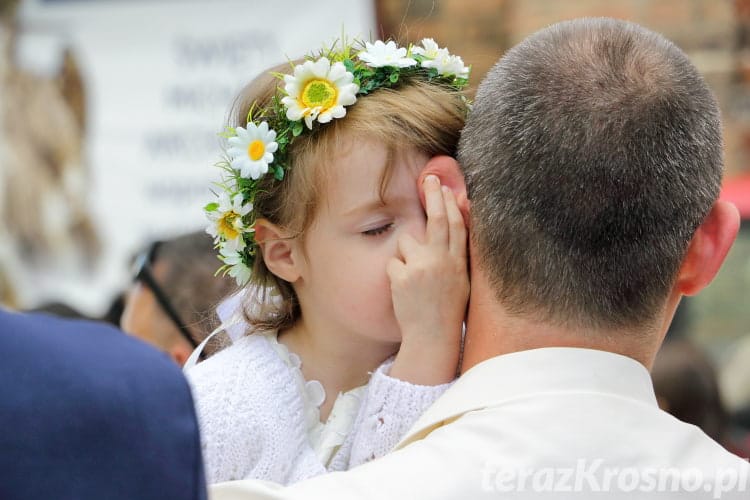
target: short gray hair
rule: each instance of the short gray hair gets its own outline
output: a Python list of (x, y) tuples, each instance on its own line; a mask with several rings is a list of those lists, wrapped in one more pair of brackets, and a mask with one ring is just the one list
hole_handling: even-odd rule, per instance
[(720, 118), (716, 100), (702, 77), (680, 49), (660, 35), (632, 23), (610, 19), (580, 19), (556, 24), (531, 36), (508, 52), (493, 68), (480, 86), (459, 144), (459, 160), (464, 170), (471, 207), (472, 239), (480, 255), (477, 264), (488, 277), (499, 300), (515, 314), (541, 314), (546, 320), (571, 326), (636, 327), (654, 319), (672, 287), (689, 242), (717, 198), (723, 167), (723, 155)]

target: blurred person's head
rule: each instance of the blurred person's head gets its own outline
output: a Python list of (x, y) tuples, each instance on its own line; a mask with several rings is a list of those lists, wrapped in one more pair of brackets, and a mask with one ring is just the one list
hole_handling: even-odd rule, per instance
[(28, 312), (43, 313), (64, 318), (79, 319), (91, 319), (74, 307), (63, 302), (55, 301), (46, 302), (28, 310)]
[(215, 275), (218, 263), (211, 237), (203, 232), (196, 232), (164, 241), (154, 243), (138, 258), (134, 283), (127, 296), (120, 326), (126, 331), (154, 345), (167, 353), (180, 365), (184, 364), (193, 350), (217, 325), (215, 309), (219, 302), (234, 290), (234, 283), (231, 279)]
[(0, 22), (12, 20), (15, 16), (15, 12), (19, 4), (19, 0), (0, 0)]
[(683, 421), (697, 426), (713, 439), (721, 443), (725, 442), (728, 418), (720, 396), (716, 371), (711, 361), (704, 352), (686, 338), (665, 342), (657, 355), (652, 371), (652, 376), (655, 392), (660, 408)]
[(126, 290), (115, 295), (103, 315), (98, 319), (119, 327), (121, 320), (124, 310), (125, 304), (128, 294)]

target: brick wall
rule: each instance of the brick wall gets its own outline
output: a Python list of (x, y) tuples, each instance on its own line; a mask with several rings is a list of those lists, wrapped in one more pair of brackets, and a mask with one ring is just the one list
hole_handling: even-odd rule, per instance
[(473, 65), (473, 83), (480, 81), (484, 74), (506, 49), (540, 28), (561, 20), (585, 16), (606, 16), (627, 19), (662, 33), (684, 49), (706, 77), (718, 96), (724, 116), (727, 171), (730, 176), (750, 169), (750, 0), (376, 0), (381, 35), (392, 36), (403, 42), (416, 42), (428, 35), (464, 58), (465, 63)]

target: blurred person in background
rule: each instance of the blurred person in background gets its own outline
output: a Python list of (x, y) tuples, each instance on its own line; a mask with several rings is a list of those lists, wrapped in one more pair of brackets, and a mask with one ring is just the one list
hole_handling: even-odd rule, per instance
[(0, 266), (0, 305), (12, 308), (16, 307), (17, 301), (14, 289), (9, 276), (6, 272), (4, 268)]
[[(135, 261), (134, 282), (127, 295), (121, 321), (122, 329), (157, 347), (168, 354), (181, 367), (193, 350), (218, 324), (215, 313), (216, 306), (235, 289), (234, 279), (215, 275), (221, 263), (217, 260), (211, 237), (203, 232), (196, 232), (151, 244)], [(219, 347), (219, 340), (210, 342), (204, 350), (208, 355)]]
[(655, 391), (660, 408), (682, 421), (697, 426), (710, 437), (722, 445), (729, 451), (741, 457), (750, 457), (750, 435), (741, 428), (733, 426), (720, 395), (716, 369), (707, 355), (692, 342), (687, 339), (666, 341), (657, 355), (652, 372)]
[(0, 263), (14, 286), (21, 308), (24, 295), (31, 295), (34, 287), (39, 285), (36, 277), (67, 271), (86, 272), (99, 253), (100, 246), (87, 203), (89, 181), (85, 149), (86, 126), (85, 85), (74, 54), (64, 46), (47, 64), (31, 69), (19, 57), (17, 51), (21, 39), (16, 20), (17, 1), (0, 1)]
[(51, 302), (46, 302), (28, 310), (26, 312), (39, 313), (43, 313), (49, 315), (65, 318), (76, 319), (96, 319), (88, 317), (72, 305), (59, 301), (49, 301)]
[(106, 310), (100, 318), (103, 321), (119, 327), (127, 297), (127, 291), (123, 291), (116, 294), (111, 300)]
[(44, 314), (23, 314), (7, 312), (0, 306), (0, 350), (4, 359), (0, 367), (0, 425), (7, 431), (0, 434), (0, 495), (3, 500), (56, 499), (162, 500), (167, 499), (204, 500), (206, 496), (197, 421), (189, 388), (178, 367), (156, 350), (108, 325), (87, 321), (63, 319)]
[[(734, 422), (750, 432), (750, 332), (734, 342), (729, 349), (730, 353), (725, 361), (719, 368), (719, 381), (723, 399)], [(747, 271), (750, 272), (750, 264)]]
[[(732, 418), (733, 422), (750, 432), (750, 323), (744, 322), (741, 331), (742, 335), (731, 343), (726, 350), (727, 354), (719, 368), (719, 383), (723, 399)], [(725, 185), (723, 195), (740, 209), (742, 220), (739, 236), (743, 238), (750, 244), (750, 172), (734, 179)], [(738, 283), (737, 291), (738, 297), (745, 297), (744, 304), (748, 304), (747, 299), (750, 289), (750, 245), (746, 245), (745, 261), (733, 276)], [(742, 308), (742, 302), (738, 300), (738, 306)]]

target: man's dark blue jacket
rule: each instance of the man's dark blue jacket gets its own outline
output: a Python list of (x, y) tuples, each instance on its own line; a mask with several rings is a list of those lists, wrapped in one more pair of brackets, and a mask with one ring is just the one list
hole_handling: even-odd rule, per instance
[(206, 495), (197, 423), (189, 388), (178, 367), (161, 353), (111, 327), (91, 322), (64, 320), (48, 316), (10, 313), (0, 309), (0, 499), (5, 500), (87, 500), (205, 499)]

